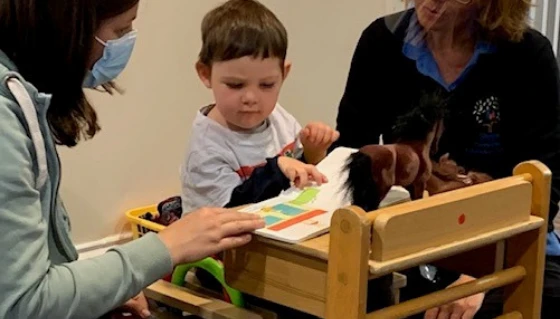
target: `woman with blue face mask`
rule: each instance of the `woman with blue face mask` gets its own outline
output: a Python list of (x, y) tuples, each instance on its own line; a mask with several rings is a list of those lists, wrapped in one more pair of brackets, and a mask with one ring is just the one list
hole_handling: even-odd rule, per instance
[(1, 0), (0, 5), (0, 243), (2, 254), (0, 261), (0, 318), (97, 318), (125, 304), (143, 318), (149, 316), (144, 298), (139, 294), (143, 288), (170, 273), (175, 265), (198, 260), (226, 249), (243, 245), (250, 240), (250, 232), (265, 225), (263, 221), (252, 215), (216, 208), (203, 208), (186, 216), (158, 234), (153, 233), (109, 251), (101, 257), (78, 261), (76, 250), (70, 239), (70, 224), (59, 194), (61, 166), (55, 145), (73, 147), (83, 138), (92, 138), (99, 129), (95, 111), (84, 95), (84, 88), (103, 88), (110, 93), (116, 88), (112, 81), (125, 69), (132, 52), (136, 36), (133, 25), (138, 9), (138, 0)]

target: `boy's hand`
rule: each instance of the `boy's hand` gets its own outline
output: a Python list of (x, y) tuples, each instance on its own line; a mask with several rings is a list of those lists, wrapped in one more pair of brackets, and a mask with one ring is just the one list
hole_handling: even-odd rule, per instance
[(326, 176), (319, 172), (314, 165), (302, 163), (302, 162), (292, 158), (283, 156), (278, 157), (278, 165), (283, 174), (300, 189), (310, 184), (314, 181), (319, 185), (328, 182)]
[(316, 164), (322, 160), (326, 155), (328, 149), (340, 136), (339, 132), (333, 129), (329, 126), (320, 122), (311, 122), (304, 127), (300, 133), (299, 137), (304, 149), (304, 154), (306, 161), (312, 164)]

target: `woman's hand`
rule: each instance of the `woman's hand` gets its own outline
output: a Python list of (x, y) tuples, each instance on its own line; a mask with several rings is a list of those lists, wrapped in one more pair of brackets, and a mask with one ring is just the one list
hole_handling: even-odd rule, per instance
[(319, 172), (315, 166), (316, 165), (306, 164), (298, 160), (289, 157), (281, 156), (278, 159), (278, 165), (280, 169), (283, 173), (296, 187), (301, 188), (309, 185), (313, 181), (320, 185), (327, 182), (327, 178), (323, 174)]
[[(424, 319), (473, 319), (475, 315), (481, 308), (484, 298), (484, 293), (480, 293), (475, 295), (467, 297), (439, 307), (428, 310), (425, 314)], [(475, 280), (475, 278), (466, 275), (462, 275), (459, 279), (448, 287), (451, 287), (463, 284)]]
[(222, 251), (245, 245), (250, 242), (251, 237), (250, 233), (265, 226), (264, 220), (260, 216), (255, 214), (238, 212), (233, 210), (220, 208), (202, 208), (188, 214), (169, 226), (158, 234), (168, 249), (171, 255), (174, 266), (175, 265), (197, 261)]

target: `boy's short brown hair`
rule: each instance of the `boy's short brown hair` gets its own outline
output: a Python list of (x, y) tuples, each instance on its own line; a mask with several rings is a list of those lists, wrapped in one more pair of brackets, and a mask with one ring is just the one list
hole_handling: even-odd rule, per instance
[(247, 56), (263, 58), (279, 58), (283, 64), (286, 57), (288, 42), (286, 29), (274, 14), (265, 6), (255, 0), (229, 0), (206, 14), (203, 20), (201, 28), (202, 34), (202, 47), (198, 60), (205, 65), (211, 66), (213, 62), (227, 61)]

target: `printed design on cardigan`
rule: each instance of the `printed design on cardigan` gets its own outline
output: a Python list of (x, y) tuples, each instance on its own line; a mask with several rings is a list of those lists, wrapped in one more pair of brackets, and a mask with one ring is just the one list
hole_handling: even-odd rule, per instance
[(499, 124), (500, 120), (501, 120), (500, 113), (499, 101), (497, 97), (491, 96), (489, 98), (477, 101), (474, 108), (473, 113), (476, 119), (477, 123), (487, 128), (487, 133), (494, 133), (494, 127)]
[[(256, 165), (250, 166), (241, 166), (236, 172), (240, 177), (243, 181), (249, 179), (255, 169), (264, 166), (267, 162), (263, 162)], [(296, 144), (296, 140), (283, 148), (277, 155), (279, 156), (294, 157)]]
[(478, 100), (475, 104), (472, 113), (477, 124), (480, 124), (480, 132), (477, 140), (471, 148), (467, 150), (467, 153), (481, 155), (500, 154), (503, 150), (500, 135), (500, 124), (501, 118), (500, 105), (498, 97), (492, 95), (492, 96)]

